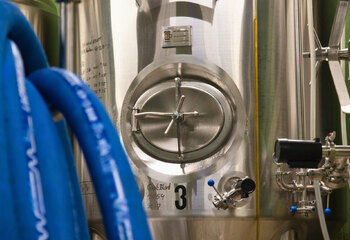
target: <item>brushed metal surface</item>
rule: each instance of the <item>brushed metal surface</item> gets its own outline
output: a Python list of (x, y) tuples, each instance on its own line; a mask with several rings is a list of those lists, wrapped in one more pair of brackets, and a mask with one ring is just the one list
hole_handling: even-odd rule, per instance
[[(181, 132), (180, 137), (180, 145), (178, 145), (177, 127), (172, 127), (167, 135), (164, 132), (172, 119), (171, 117), (158, 117), (152, 116), (148, 117), (138, 118), (138, 124), (141, 131), (134, 134), (139, 135), (159, 150), (172, 153), (178, 153), (180, 146), (180, 156), (183, 152), (183, 159), (189, 152), (202, 152), (197, 158), (204, 157), (211, 153), (203, 150), (221, 133), (225, 120), (225, 114), (221, 105), (217, 98), (221, 98), (221, 102), (226, 101), (224, 95), (218, 90), (207, 84), (199, 82), (182, 80), (181, 87), (181, 94), (186, 97), (183, 105), (181, 109), (181, 113), (191, 112), (195, 111), (198, 112), (198, 116), (183, 117), (178, 124)], [(175, 86), (174, 81), (168, 81), (150, 89), (141, 96), (136, 103), (134, 108), (138, 108), (142, 112), (164, 112), (173, 113), (175, 110)], [(231, 116), (232, 114), (230, 106), (226, 104), (227, 115)], [(179, 162), (178, 155), (174, 155), (174, 162)], [(225, 121), (232, 125), (232, 118)], [(222, 142), (217, 142), (217, 148), (220, 148)], [(161, 161), (163, 156), (159, 156)], [(226, 135), (230, 131), (226, 131)]]
[[(211, 202), (212, 198), (215, 194), (207, 185), (208, 179), (213, 178), (218, 184), (219, 191), (223, 191), (224, 182), (231, 177), (255, 176), (254, 117), (254, 65), (253, 0), (227, 1), (190, 1), (158, 0), (156, 1), (111, 1), (111, 6), (113, 41), (113, 48), (115, 64), (115, 93), (118, 112), (122, 114), (121, 107), (128, 89), (132, 82), (142, 69), (154, 61), (161, 62), (169, 57), (181, 54), (191, 55), (200, 62), (207, 62), (204, 67), (207, 71), (199, 71), (205, 75), (204, 79), (216, 78), (215, 83), (220, 88), (226, 90), (224, 94), (231, 94), (230, 100), (241, 114), (237, 114), (240, 120), (236, 130), (241, 140), (237, 149), (223, 159), (219, 159), (222, 163), (220, 167), (213, 168), (201, 173), (195, 177), (179, 178), (174, 181), (167, 175), (168, 181), (160, 181), (154, 174), (152, 179), (145, 171), (134, 166), (134, 170), (144, 191), (144, 204), (150, 218), (151, 226), (155, 239), (173, 238), (177, 240), (180, 233), (182, 239), (232, 239), (232, 237), (256, 239), (255, 204), (255, 195), (248, 199), (245, 206), (229, 211), (220, 211), (215, 209)], [(162, 28), (172, 26), (192, 26), (192, 47), (162, 48)], [(87, 177), (86, 171), (82, 170), (81, 179), (87, 215), (93, 227), (101, 220), (92, 186)], [(83, 1), (75, 7), (79, 10), (74, 13), (81, 19), (86, 19), (77, 26), (85, 25), (85, 31), (80, 29), (80, 37), (92, 35), (94, 26), (87, 17), (94, 16), (88, 6), (94, 6), (99, 9), (105, 2)], [(186, 207), (182, 210), (176, 208), (176, 202), (181, 203), (181, 190), (176, 192), (178, 185), (186, 187)], [(182, 67), (180, 62), (177, 67), (170, 70), (181, 75), (181, 69), (187, 70), (186, 66)], [(200, 163), (188, 170), (196, 173), (200, 167)], [(158, 169), (166, 169), (167, 167), (156, 165)], [(224, 76), (225, 81), (221, 81), (217, 76)], [(118, 128), (123, 130), (117, 117)], [(210, 75), (211, 71), (220, 74)], [(107, 26), (100, 22), (98, 26)], [(87, 41), (80, 39), (81, 44)]]
[(335, 16), (336, 16), (334, 20), (333, 25), (330, 36), (329, 42), (329, 46), (332, 47), (339, 47), (341, 40), (342, 35), (344, 31), (344, 27), (346, 22), (346, 17), (348, 10), (349, 0), (340, 0), (338, 4), (337, 10)]
[(256, 239), (256, 223), (255, 219), (247, 218), (243, 219), (211, 218), (184, 218), (172, 219), (156, 218), (151, 220), (151, 229), (157, 239), (178, 240), (178, 239), (185, 240), (191, 240), (195, 239), (208, 240), (218, 239), (223, 240), (231, 240), (236, 239), (240, 240), (247, 239)]
[[(295, 11), (295, 2), (300, 9), (300, 2), (295, 0), (286, 2), (284, 1), (263, 0), (258, 3), (259, 18), (258, 23), (259, 31), (258, 35), (259, 45), (258, 51), (259, 57), (259, 138), (260, 162), (260, 189), (261, 193), (260, 204), (260, 212), (262, 217), (284, 217), (292, 219), (288, 211), (289, 206), (285, 203), (291, 203), (292, 197), (278, 188), (274, 177), (275, 167), (272, 163), (272, 156), (274, 149), (274, 142), (278, 137), (285, 138), (303, 139), (308, 137), (308, 122), (302, 121), (309, 119), (304, 114), (304, 119), (300, 116), (303, 112), (299, 109), (308, 100), (304, 99), (297, 99), (302, 96), (297, 94), (297, 75), (303, 82), (303, 75), (296, 70), (296, 62), (303, 62), (296, 50), (301, 51), (302, 47), (297, 47), (301, 41), (295, 34), (295, 22), (302, 26), (302, 20), (307, 19), (302, 14)], [(299, 85), (304, 86), (302, 81)], [(303, 104), (298, 105), (299, 102)]]
[[(219, 191), (223, 191), (223, 182), (234, 176), (246, 176), (255, 177), (254, 114), (254, 48), (253, 1), (219, 1), (205, 0), (201, 1), (147, 0), (143, 1), (111, 1), (116, 84), (116, 99), (119, 112), (118, 128), (122, 131), (123, 140), (130, 158), (134, 163), (140, 157), (131, 153), (125, 138), (131, 137), (131, 131), (123, 131), (131, 126), (124, 123), (126, 111), (121, 110), (123, 102), (127, 105), (133, 94), (135, 77), (140, 79), (140, 83), (152, 86), (160, 74), (174, 77), (189, 74), (202, 75), (202, 79), (209, 79), (209, 83), (219, 87), (233, 104), (235, 111), (243, 112), (234, 117), (241, 118), (239, 127), (234, 128), (241, 140), (238, 148), (223, 156), (217, 155), (214, 168), (207, 168), (213, 163), (202, 161), (185, 165), (185, 174), (179, 166), (166, 164), (160, 161), (152, 161), (146, 156), (143, 161), (137, 161), (144, 166), (135, 165), (135, 173), (140, 178), (145, 190), (144, 204), (150, 218), (151, 228), (155, 239), (235, 239), (256, 239), (256, 223), (253, 219), (256, 213), (255, 204), (255, 194), (247, 200), (247, 204), (234, 210), (226, 211), (217, 211), (211, 202), (215, 192), (207, 186), (207, 182), (211, 177), (218, 183)], [(192, 46), (162, 48), (163, 28), (178, 26), (192, 26)], [(165, 72), (155, 74), (142, 82), (138, 74), (149, 65), (164, 65), (174, 62), (178, 64), (169, 64)], [(186, 187), (186, 207), (182, 210), (176, 208), (176, 202), (182, 204), (181, 191), (176, 192), (179, 186)], [(174, 56), (184, 56), (185, 59), (180, 61)], [(233, 93), (235, 87), (238, 91), (240, 98)], [(217, 77), (223, 74), (228, 76), (221, 80)], [(242, 107), (237, 104), (241, 100)]]
[[(183, 81), (181, 89), (181, 93), (186, 97), (183, 107), (181, 108), (182, 112), (198, 111), (199, 115), (198, 118), (184, 118), (183, 121), (184, 128), (182, 132), (187, 135), (183, 136), (185, 141), (181, 145), (184, 153), (195, 151), (209, 144), (217, 135), (221, 130), (224, 119), (224, 114), (219, 102), (207, 92), (204, 91), (205, 85), (202, 85), (191, 87), (191, 85), (185, 86)], [(142, 134), (150, 143), (163, 150), (173, 152), (177, 152), (176, 128), (172, 128), (169, 134), (165, 135), (164, 131), (169, 124), (169, 117), (165, 118), (142, 118), (139, 120), (140, 130)], [(170, 82), (165, 86), (161, 86), (161, 89), (152, 91), (152, 96), (147, 99), (145, 103), (141, 103), (140, 111), (145, 112), (150, 111), (167, 112), (171, 113), (175, 111), (175, 88), (174, 83)], [(205, 130), (197, 129), (199, 128), (203, 128)], [(140, 105), (136, 102), (136, 106)]]
[(78, 50), (80, 53), (80, 61), (81, 66), (80, 73), (85, 82), (95, 91), (97, 95), (105, 105), (112, 119), (115, 118), (115, 92), (113, 49), (111, 30), (111, 17), (109, 13), (110, 9), (109, 1), (103, 1), (103, 4), (96, 0), (89, 3), (83, 3), (78, 4), (77, 13), (79, 24), (79, 33), (80, 44)]
[[(210, 72), (216, 72), (220, 68), (231, 80), (231, 85), (220, 81), (215, 82), (223, 89), (227, 88), (226, 94), (233, 90), (229, 86), (236, 86), (242, 101), (244, 124), (236, 131), (241, 131), (240, 146), (225, 159), (218, 159), (223, 163), (204, 171), (200, 171), (200, 164), (189, 166), (193, 174), (184, 174), (180, 168), (146, 158), (141, 161), (135, 161), (140, 157), (130, 153), (130, 148), (126, 147), (142, 192), (144, 205), (148, 213), (151, 229), (155, 239), (305, 239), (321, 239), (318, 221), (315, 216), (305, 217), (288, 215), (289, 202), (298, 201), (298, 197), (281, 191), (276, 184), (274, 174), (275, 168), (272, 163), (272, 156), (274, 140), (279, 137), (309, 139), (309, 63), (302, 58), (302, 52), (308, 50), (306, 30), (306, 19), (305, 2), (301, 0), (286, 1), (272, 0), (257, 0), (258, 8), (259, 106), (260, 212), (259, 224), (256, 218), (255, 194), (248, 200), (246, 205), (231, 211), (219, 211), (214, 208), (211, 201), (215, 193), (206, 184), (209, 179), (215, 179), (219, 191), (224, 191), (225, 183), (232, 177), (255, 176), (255, 157), (254, 112), (255, 108), (254, 63), (254, 0), (239, 0), (235, 1), (195, 0), (184, 1), (172, 0), (133, 0), (129, 1), (110, 1), (111, 26), (102, 22), (101, 32), (112, 33), (115, 80), (115, 88), (116, 120), (118, 129), (123, 132), (123, 139), (132, 138), (132, 131), (124, 130), (131, 127), (123, 116), (122, 105), (131, 99), (133, 94), (129, 90), (139, 83), (152, 85), (162, 74), (168, 76), (182, 75), (189, 67), (181, 61), (175, 61), (178, 66), (169, 64), (166, 70), (154, 75), (142, 83), (138, 75), (156, 63), (158, 67), (174, 61), (174, 57), (185, 55), (189, 58), (198, 60), (208, 71), (198, 71), (210, 78)], [(319, 97), (317, 131), (319, 136), (323, 136), (329, 128), (338, 125), (338, 120), (327, 115), (338, 112), (332, 108), (336, 99), (334, 89), (325, 90), (326, 86), (320, 85), (318, 91)], [(192, 46), (162, 48), (164, 27), (192, 26)], [(88, 217), (92, 226), (101, 224), (97, 203), (90, 183), (83, 176), (82, 181), (84, 198)], [(81, 2), (79, 14), (86, 16), (80, 25), (88, 23), (82, 35), (89, 36), (91, 27), (87, 16), (92, 17), (88, 6), (93, 6), (98, 9), (109, 2), (90, 0)], [(333, 230), (341, 223), (341, 214), (335, 213), (334, 224), (329, 227)], [(186, 206), (182, 209), (177, 209), (176, 204), (183, 204), (183, 186), (186, 190)], [(314, 5), (322, 4), (322, 0), (317, 0)], [(336, 194), (335, 199), (341, 198), (342, 194)], [(325, 99), (332, 104), (323, 104)]]
[(339, 62), (337, 61), (329, 61), (328, 63), (333, 79), (334, 84), (337, 91), (339, 102), (341, 106), (341, 110), (345, 113), (349, 114), (350, 112), (350, 99), (346, 84), (344, 80), (344, 76), (342, 68)]

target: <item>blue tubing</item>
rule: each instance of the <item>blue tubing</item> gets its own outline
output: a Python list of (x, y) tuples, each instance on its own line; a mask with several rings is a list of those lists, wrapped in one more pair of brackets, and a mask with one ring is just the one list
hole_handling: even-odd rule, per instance
[[(69, 164), (74, 164), (72, 157), (66, 158), (66, 151), (63, 145), (55, 124), (54, 123), (51, 114), (46, 105), (43, 99), (31, 83), (27, 81), (27, 89), (28, 95), (32, 109), (33, 122), (35, 134), (35, 138), (37, 145), (37, 153), (42, 181), (43, 193), (45, 197), (46, 214), (48, 223), (47, 226), (51, 239), (71, 240), (78, 239), (89, 239), (87, 223), (85, 215), (81, 216), (81, 212), (83, 212), (82, 199), (79, 198), (80, 202), (76, 203), (77, 200), (75, 195), (80, 193), (80, 191), (76, 192), (73, 186), (78, 182), (76, 175), (74, 180), (70, 176), (71, 166), (68, 168), (68, 160), (72, 160)], [(78, 205), (80, 208), (76, 209)]]
[[(15, 216), (15, 210), (14, 203), (15, 199), (12, 192), (11, 183), (10, 162), (8, 161), (9, 157), (8, 146), (10, 143), (7, 137), (9, 128), (10, 127), (6, 125), (9, 119), (7, 114), (8, 110), (4, 108), (7, 104), (8, 91), (5, 87), (5, 82), (0, 80), (0, 129), (2, 130), (2, 134), (0, 134), (0, 167), (1, 171), (0, 178), (0, 222), (0, 234), (1, 238), (11, 240), (19, 239), (17, 232), (17, 224)], [(4, 64), (6, 69), (14, 69), (14, 64), (11, 57), (10, 53), (7, 49), (6, 55), (0, 55), (1, 60)], [(0, 72), (0, 78), (9, 79), (13, 80), (14, 76), (14, 73), (10, 71)]]
[(79, 239), (83, 240), (91, 238), (88, 231), (88, 226), (86, 218), (80, 186), (77, 173), (73, 156), (72, 147), (68, 134), (67, 129), (66, 120), (62, 119), (55, 122), (58, 134), (60, 138), (63, 145), (63, 149), (65, 156), (66, 164), (67, 164), (70, 181), (71, 196), (74, 202), (74, 208), (75, 226), (79, 231)]
[[(34, 87), (25, 83), (25, 76), (30, 74), (30, 79), (43, 96), (65, 115), (83, 150), (99, 201), (108, 239), (151, 239), (146, 217), (136, 182), (114, 127), (100, 102), (90, 89), (75, 76), (65, 71), (47, 69), (48, 63), (38, 40), (22, 13), (12, 3), (0, 0), (0, 56), (7, 56), (0, 59), (0, 126), (4, 133), (0, 138), (0, 166), (3, 171), (8, 170), (9, 174), (4, 173), (0, 177), (1, 204), (6, 208), (0, 218), (0, 233), (1, 239), (34, 239), (88, 239), (87, 227), (72, 155), (69, 149), (66, 132), (56, 132), (64, 126), (60, 123), (54, 124), (43, 100)], [(15, 65), (12, 59), (11, 48), (8, 40), (13, 40), (19, 48), (12, 46), (15, 57)], [(25, 64), (20, 61), (20, 50)], [(33, 107), (31, 111), (29, 101)]]
[[(90, 239), (81, 199), (77, 197), (80, 191), (74, 192), (78, 181), (76, 176), (72, 180), (68, 168), (68, 161), (71, 160), (70, 165), (74, 164), (72, 157), (66, 158), (66, 151), (63, 146), (55, 125), (44, 101), (31, 84), (24, 79), (23, 67), (18, 50), (15, 46), (7, 42), (4, 77), (5, 101), (6, 136), (8, 144), (9, 158), (13, 199), (15, 206), (16, 219), (17, 224), (10, 224), (18, 227), (11, 233), (18, 233), (20, 237), (16, 238), (7, 237), (4, 239), (50, 239), (48, 238), (65, 240), (74, 239)], [(16, 61), (13, 60), (12, 51), (14, 52)], [(35, 192), (35, 197), (30, 193)]]
[(147, 240), (152, 238), (149, 230), (146, 216), (139, 191), (128, 161), (116, 131), (104, 108), (94, 93), (75, 75), (63, 70), (55, 69), (42, 69), (30, 74), (29, 79), (42, 94), (44, 98), (56, 108), (63, 113), (73, 132), (77, 138), (84, 153), (92, 180), (96, 191), (104, 221), (105, 228), (108, 239), (138, 239)]
[[(5, 54), (3, 82), (3, 86), (5, 90), (5, 105), (1, 107), (5, 108), (5, 117), (6, 127), (4, 128), (6, 133), (8, 157), (12, 191), (14, 199), (16, 222), (18, 235), (19, 239), (38, 239), (40, 235), (46, 237), (47, 231), (45, 228), (45, 218), (40, 210), (39, 192), (41, 191), (40, 178), (34, 171), (30, 171), (28, 165), (34, 162), (36, 157), (32, 150), (35, 148), (31, 136), (33, 136), (28, 121), (30, 117), (30, 108), (28, 104), (28, 100), (25, 95), (25, 91), (22, 87), (24, 84), (24, 76), (21, 72), (22, 64), (20, 57), (15, 58), (12, 54), (12, 46), (8, 40), (5, 46)], [(30, 179), (29, 174), (36, 177)], [(34, 197), (32, 191), (36, 193)], [(34, 214), (35, 212), (37, 216), (35, 218)], [(18, 94), (21, 90), (21, 95)]]

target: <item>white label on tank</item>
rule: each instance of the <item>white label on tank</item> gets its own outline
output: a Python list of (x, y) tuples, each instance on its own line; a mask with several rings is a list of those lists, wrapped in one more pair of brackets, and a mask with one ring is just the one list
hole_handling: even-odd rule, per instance
[(165, 48), (177, 47), (186, 46), (192, 46), (192, 27), (190, 26), (171, 26), (167, 27), (163, 27), (162, 34), (163, 34), (162, 39), (162, 47)]

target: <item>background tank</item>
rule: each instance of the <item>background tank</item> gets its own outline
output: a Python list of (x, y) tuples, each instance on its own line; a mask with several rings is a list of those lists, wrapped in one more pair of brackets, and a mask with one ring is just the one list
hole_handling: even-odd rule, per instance
[(59, 50), (60, 46), (59, 35), (59, 17), (58, 8), (54, 0), (10, 0), (14, 3), (19, 7), (22, 12), (27, 18), (31, 24), (41, 43), (45, 51), (47, 57), (51, 66), (59, 66)]
[[(259, 74), (259, 133), (261, 196), (260, 203), (261, 228), (268, 231), (261, 231), (263, 239), (269, 239), (273, 236), (277, 236), (286, 229), (294, 229), (296, 239), (322, 239), (319, 228), (319, 223), (315, 220), (311, 220), (317, 216), (304, 217), (307, 224), (300, 224), (300, 218), (288, 216), (287, 212), (291, 204), (299, 199), (281, 191), (276, 184), (274, 174), (276, 166), (271, 164), (275, 138), (310, 139), (310, 66), (309, 59), (302, 58), (302, 53), (309, 51), (309, 47), (307, 31), (307, 24), (306, 1), (293, 0), (288, 2), (269, 0), (258, 1), (258, 26), (259, 32), (258, 36)], [(316, 136), (322, 138), (334, 130), (338, 132), (337, 143), (341, 143), (340, 115), (339, 104), (328, 66), (324, 63), (317, 79), (317, 113)], [(314, 19), (315, 29), (324, 45), (327, 45), (338, 1), (330, 1), (316, 0), (314, 4)], [(346, 207), (348, 187), (333, 192), (331, 196), (331, 206), (334, 210), (332, 216), (327, 217), (328, 228), (332, 239), (338, 239), (336, 235), (347, 217)], [(348, 239), (348, 234), (342, 235), (339, 239)], [(280, 219), (280, 222), (272, 222), (271, 218)], [(315, 197), (311, 194), (310, 201)]]

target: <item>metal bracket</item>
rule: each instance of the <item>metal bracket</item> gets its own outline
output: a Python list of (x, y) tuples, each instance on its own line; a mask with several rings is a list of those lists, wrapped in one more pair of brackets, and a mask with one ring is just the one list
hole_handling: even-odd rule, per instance
[[(314, 30), (315, 37), (316, 47), (317, 45), (316, 54), (316, 68), (318, 73), (322, 61), (328, 61), (333, 80), (341, 107), (341, 110), (345, 113), (350, 114), (350, 99), (344, 79), (344, 77), (341, 66), (339, 60), (350, 60), (350, 49), (339, 49), (339, 46), (344, 29), (347, 13), (349, 6), (349, 0), (340, 0), (338, 4), (330, 36), (329, 43), (329, 47), (322, 47), (321, 43), (315, 31)], [(310, 53), (303, 53), (304, 57), (310, 57)]]

